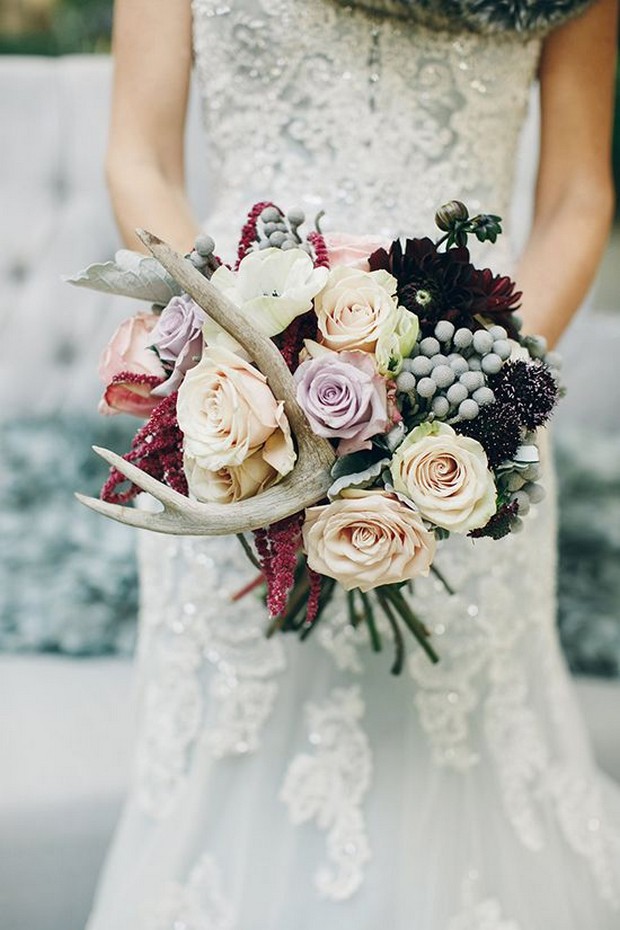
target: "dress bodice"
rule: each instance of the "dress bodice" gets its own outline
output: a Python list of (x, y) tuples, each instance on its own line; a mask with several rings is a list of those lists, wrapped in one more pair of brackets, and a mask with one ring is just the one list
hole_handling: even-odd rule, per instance
[[(437, 205), (455, 197), (464, 200), (473, 211), (496, 212), (507, 219), (518, 139), (542, 43), (541, 34), (513, 29), (494, 33), (431, 28), (415, 19), (372, 15), (362, 3), (352, 6), (332, 0), (193, 0), (195, 61), (207, 128), (213, 212), (207, 223), (222, 252), (232, 247), (231, 236), (254, 201), (271, 198), (286, 208), (298, 204), (311, 216), (325, 208), (326, 226), (357, 232), (384, 232), (395, 235), (429, 233)], [(507, 264), (501, 248), (492, 250), (498, 265)]]

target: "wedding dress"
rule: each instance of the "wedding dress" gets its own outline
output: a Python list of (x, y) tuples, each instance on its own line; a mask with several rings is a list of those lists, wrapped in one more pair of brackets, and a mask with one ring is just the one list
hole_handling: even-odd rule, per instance
[[(455, 537), (441, 545), (437, 563), (457, 593), (450, 597), (434, 578), (415, 582), (414, 603), (430, 628), (442, 662), (433, 667), (412, 640), (408, 664), (399, 679), (390, 675), (391, 641), (385, 636), (382, 654), (373, 654), (364, 631), (351, 628), (340, 599), (305, 644), (292, 635), (264, 638), (265, 612), (254, 594), (234, 604), (229, 597), (255, 575), (235, 539), (174, 539), (145, 533), (141, 539), (140, 736), (131, 790), (103, 878), (88, 930), (477, 930), (610, 930), (620, 927), (620, 791), (596, 770), (558, 643), (554, 620), (555, 559), (553, 474), (546, 468), (547, 498), (527, 519), (524, 531), (498, 543)], [(229, 254), (248, 207), (262, 198), (312, 214), (323, 208), (332, 227), (357, 232), (428, 234), (437, 205), (456, 197), (477, 209), (508, 216), (517, 140), (546, 29), (535, 16), (506, 24), (507, 10), (552, 11), (547, 27), (580, 10), (584, 3), (442, 3), (383, 0), (384, 14), (330, 0), (193, 0), (195, 60), (207, 125), (214, 209), (207, 224), (221, 254)], [(494, 246), (476, 248), (476, 258), (507, 272), (513, 262), (509, 233)], [(392, 6), (408, 15), (389, 15)]]

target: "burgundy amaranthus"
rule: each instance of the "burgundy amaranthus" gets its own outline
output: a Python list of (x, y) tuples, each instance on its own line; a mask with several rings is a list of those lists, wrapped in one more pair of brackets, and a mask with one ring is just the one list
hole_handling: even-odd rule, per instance
[(315, 253), (315, 259), (314, 263), (315, 267), (330, 267), (329, 262), (328, 253), (324, 238), (320, 232), (316, 231), (313, 231), (308, 234), (307, 239), (313, 248)]
[(250, 250), (257, 237), (257, 222), (263, 210), (269, 207), (277, 206), (270, 201), (262, 201), (255, 204), (250, 211), (242, 230), (238, 248), (236, 269)]
[(310, 585), (308, 596), (306, 611), (305, 625), (308, 626), (314, 623), (318, 614), (320, 597), (322, 585), (323, 576), (307, 566), (307, 571), (309, 579)]
[[(148, 474), (187, 497), (188, 487), (183, 468), (183, 435), (178, 425), (176, 414), (177, 391), (164, 398), (156, 407), (147, 422), (139, 430), (132, 441), (130, 452), (123, 456), (125, 460), (136, 465)], [(119, 490), (127, 481), (124, 475), (115, 468), (111, 468), (109, 476), (100, 493), (101, 499), (113, 503), (125, 503), (136, 497), (142, 490), (132, 483), (126, 491)]]
[(289, 595), (295, 583), (295, 570), (297, 562), (297, 556), (301, 543), (301, 530), (304, 514), (300, 512), (271, 525), (267, 528), (255, 531), (254, 535), (258, 556), (267, 586), (267, 607), (272, 618), (282, 615), (286, 609)]

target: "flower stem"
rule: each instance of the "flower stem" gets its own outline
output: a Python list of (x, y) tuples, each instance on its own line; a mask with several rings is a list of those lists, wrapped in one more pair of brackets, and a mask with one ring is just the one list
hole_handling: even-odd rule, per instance
[(261, 571), (258, 576), (257, 576), (233, 594), (230, 597), (231, 602), (235, 602), (241, 599), (265, 582), (265, 576)]
[(262, 573), (262, 567), (255, 555), (249, 542), (243, 533), (237, 533), (237, 537), (247, 557), (254, 567)]
[(443, 585), (448, 594), (453, 595), (455, 594), (455, 591), (449, 583), (441, 571), (433, 564), (429, 567), (431, 571)]
[(440, 661), (438, 655), (428, 641), (430, 635), (428, 630), (411, 609), (409, 605), (399, 590), (391, 586), (384, 586), (380, 589), (396, 609), (431, 661), (435, 664)]
[(404, 642), (402, 634), (392, 610), (392, 608), (386, 596), (378, 590), (376, 592), (378, 601), (384, 612), (390, 624), (393, 635), (395, 647), (395, 656), (391, 671), (392, 675), (400, 675), (403, 667), (405, 654)]
[(361, 591), (360, 589), (357, 589), (363, 604), (364, 612), (364, 616), (370, 635), (373, 651), (378, 652), (382, 650), (382, 645), (380, 636), (376, 626), (371, 603), (366, 593)]

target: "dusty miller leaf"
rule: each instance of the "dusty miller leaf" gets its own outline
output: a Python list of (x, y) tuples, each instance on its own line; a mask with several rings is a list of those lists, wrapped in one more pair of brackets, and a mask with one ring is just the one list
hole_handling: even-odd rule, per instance
[(182, 293), (182, 289), (155, 258), (128, 250), (119, 250), (115, 255), (115, 261), (92, 264), (75, 275), (63, 278), (67, 282), (76, 286), (121, 296), (125, 296), (150, 302), (164, 307), (171, 298)]

